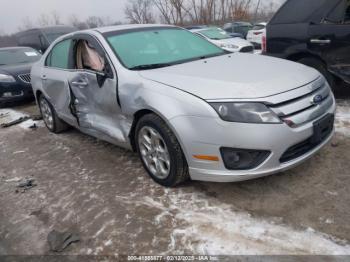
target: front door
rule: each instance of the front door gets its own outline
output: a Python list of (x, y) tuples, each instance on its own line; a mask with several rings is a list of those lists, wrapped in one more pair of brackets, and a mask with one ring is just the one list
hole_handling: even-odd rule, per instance
[(127, 140), (127, 136), (123, 132), (121, 120), (123, 119), (122, 114), (117, 97), (117, 75), (108, 56), (105, 52), (103, 48), (94, 37), (86, 34), (81, 34), (76, 36), (73, 42), (73, 53), (75, 69), (68, 82), (71, 90), (71, 107), (73, 114), (76, 119), (77, 123), (82, 130), (99, 137), (112, 142), (118, 142), (125, 143)]

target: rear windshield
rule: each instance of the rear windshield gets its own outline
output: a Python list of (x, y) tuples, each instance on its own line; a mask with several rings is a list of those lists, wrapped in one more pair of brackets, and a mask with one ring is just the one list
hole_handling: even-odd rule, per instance
[(192, 33), (186, 30), (175, 28), (154, 28), (150, 29), (142, 29), (139, 31), (108, 33), (104, 35), (118, 57), (125, 67), (136, 70), (137, 67), (164, 64), (172, 65), (173, 64), (199, 59), (206, 57), (216, 56), (226, 54), (225, 51), (199, 36)]
[(0, 50), (0, 65), (12, 65), (26, 63), (30, 63), (35, 62), (39, 60), (41, 56), (42, 55), (35, 50), (30, 48), (26, 49), (24, 48), (22, 49), (18, 49)]
[(265, 25), (258, 24), (260, 25), (255, 25), (252, 30), (261, 30), (265, 28)]
[(280, 9), (272, 19), (270, 23), (273, 24), (282, 24), (297, 23), (301, 23), (305, 22), (318, 10), (329, 0), (288, 0)]

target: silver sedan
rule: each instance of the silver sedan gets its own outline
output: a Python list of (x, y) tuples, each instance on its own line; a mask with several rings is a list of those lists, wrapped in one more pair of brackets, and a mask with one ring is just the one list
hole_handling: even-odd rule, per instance
[(278, 172), (294, 167), (309, 158), (322, 148), (332, 138), (335, 107), (334, 96), (323, 76), (313, 69), (299, 64), (274, 58), (227, 52), (198, 36), (178, 27), (157, 25), (128, 25), (81, 31), (64, 36), (55, 41), (31, 71), (33, 89), (47, 128), (52, 132), (59, 133), (72, 126), (89, 135), (138, 152), (145, 169), (155, 181), (165, 186), (175, 186), (190, 178), (194, 180), (226, 182), (245, 180)]

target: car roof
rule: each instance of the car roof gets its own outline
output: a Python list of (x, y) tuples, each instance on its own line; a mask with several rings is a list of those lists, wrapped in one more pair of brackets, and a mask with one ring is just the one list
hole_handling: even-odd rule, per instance
[(27, 49), (31, 49), (35, 50), (33, 48), (29, 47), (3, 47), (5, 48), (0, 48), (0, 51), (7, 51), (16, 50)]
[(39, 30), (45, 32), (61, 32), (63, 30), (72, 30), (76, 31), (77, 29), (75, 27), (62, 25), (56, 25), (58, 26), (53, 26), (39, 27), (26, 30), (22, 31), (17, 33), (17, 35), (25, 34), (33, 31), (37, 31)]

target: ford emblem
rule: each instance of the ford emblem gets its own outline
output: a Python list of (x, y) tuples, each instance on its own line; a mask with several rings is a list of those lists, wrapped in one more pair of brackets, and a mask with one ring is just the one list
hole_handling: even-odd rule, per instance
[(323, 101), (323, 96), (321, 95), (317, 95), (313, 97), (312, 100), (312, 104), (318, 105), (319, 104)]

